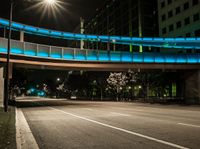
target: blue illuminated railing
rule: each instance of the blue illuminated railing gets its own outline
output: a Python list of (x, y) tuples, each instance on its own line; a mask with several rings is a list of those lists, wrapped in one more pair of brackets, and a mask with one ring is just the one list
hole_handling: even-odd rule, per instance
[[(148, 53), (135, 53), (116, 51), (105, 51), (87, 50), (83, 50), (71, 48), (65, 48), (50, 46), (31, 43), (12, 40), (11, 49), (11, 54), (15, 55), (19, 55), (28, 57), (32, 57), (49, 59), (66, 60), (78, 61), (99, 62), (103, 62), (101, 63), (108, 62), (130, 63), (174, 63), (181, 64), (185, 63), (190, 64), (200, 64), (200, 54), (180, 54)], [(7, 53), (7, 39), (3, 38), (0, 38), (0, 53)]]
[[(30, 26), (19, 23), (13, 22), (12, 25), (12, 29), (18, 31), (22, 30), (26, 33), (43, 36), (46, 36), (54, 38), (59, 38), (73, 40), (83, 40), (97, 42), (107, 42), (115, 44), (132, 45), (139, 46), (158, 47), (166, 48), (191, 49), (200, 49), (200, 37), (192, 38), (148, 38), (144, 37), (144, 38), (133, 37), (113, 36), (96, 35), (78, 34), (73, 33), (56, 31), (47, 29)], [(0, 25), (7, 27), (9, 26), (9, 21), (4, 19), (0, 19)]]

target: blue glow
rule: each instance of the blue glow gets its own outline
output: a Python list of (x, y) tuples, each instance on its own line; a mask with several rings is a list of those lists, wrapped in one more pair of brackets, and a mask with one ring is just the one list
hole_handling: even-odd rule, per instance
[(131, 37), (121, 37), (121, 40), (127, 41), (131, 41)]
[(49, 53), (45, 52), (40, 52), (39, 51), (38, 56), (43, 57), (49, 57)]
[(25, 30), (33, 32), (36, 32), (38, 30), (36, 28), (29, 26), (25, 26)]
[(155, 63), (164, 63), (165, 61), (165, 59), (163, 55), (156, 55), (155, 58)]
[(79, 38), (83, 39), (81, 38), (86, 38), (86, 35), (82, 34), (75, 34), (75, 37)]
[(124, 62), (132, 62), (132, 60), (133, 58), (131, 53), (127, 52), (123, 52), (122, 54), (121, 61)]
[(74, 58), (74, 56), (69, 54), (64, 54), (63, 57), (64, 59), (73, 60)]
[(99, 37), (95, 35), (87, 35), (87, 38), (90, 39), (97, 39)]
[(177, 55), (176, 62), (179, 63), (186, 63), (187, 61), (186, 57), (182, 55)]
[(108, 36), (101, 36), (103, 35), (99, 36), (99, 39), (106, 40), (110, 39), (109, 38)]
[(39, 30), (38, 28), (38, 32), (44, 34), (49, 34), (49, 30), (43, 29), (40, 28)]
[(76, 55), (75, 58), (77, 60), (86, 60), (86, 59), (85, 55)]
[(21, 24), (13, 22), (12, 25), (12, 27), (20, 29), (23, 29), (25, 27)]
[(61, 58), (61, 55), (59, 54), (51, 54), (52, 59), (53, 58), (57, 58), (55, 59), (60, 58)]
[(133, 54), (133, 62), (144, 62), (143, 57), (143, 55), (139, 54)]
[(0, 52), (5, 53), (7, 52), (7, 49), (5, 48), (0, 48)]
[(165, 62), (168, 63), (175, 63), (176, 61), (176, 57), (171, 55), (166, 55), (165, 58)]
[(144, 62), (151, 63), (155, 62), (154, 61), (154, 56), (150, 54), (149, 55), (145, 54), (144, 57)]
[(8, 26), (9, 25), (9, 21), (7, 20), (0, 19), (0, 24)]
[(98, 57), (100, 61), (109, 61), (110, 59), (108, 55), (107, 50), (106, 52), (104, 51), (99, 51), (99, 57)]
[(132, 40), (133, 41), (142, 41), (142, 38), (137, 38), (133, 37)]
[(74, 34), (72, 33), (63, 33), (63, 36), (67, 38), (73, 38), (74, 36)]
[(110, 40), (119, 40), (122, 39), (118, 36), (110, 36)]
[(16, 54), (23, 54), (23, 50), (21, 49), (15, 48), (11, 48), (11, 53)]
[(55, 31), (51, 31), (51, 35), (61, 36), (63, 34), (61, 32)]
[(33, 50), (25, 50), (24, 54), (27, 55), (32, 56), (36, 56), (36, 52)]

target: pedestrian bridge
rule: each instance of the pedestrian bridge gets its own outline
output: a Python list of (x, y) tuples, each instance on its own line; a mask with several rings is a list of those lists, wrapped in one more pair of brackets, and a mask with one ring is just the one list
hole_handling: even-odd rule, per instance
[[(28, 34), (30, 34), (42, 36), (46, 36), (54, 38), (58, 38), (70, 40), (82, 40), (96, 42), (103, 42), (116, 44), (131, 45), (139, 46), (158, 47), (167, 48), (186, 49), (200, 49), (200, 37), (192, 38), (159, 38), (161, 37), (155, 38), (146, 37), (142, 38), (136, 37), (115, 36), (96, 35), (78, 34), (67, 32), (58, 31), (47, 29), (32, 26), (19, 23), (15, 22), (12, 22), (11, 26), (12, 30), (18, 31), (22, 31)], [(9, 20), (4, 19), (0, 18), (0, 26), (7, 28), (9, 27)]]
[[(16, 63), (23, 65), (35, 65), (51, 67), (64, 67), (74, 69), (91, 69), (95, 70), (99, 69), (108, 70), (120, 70), (133, 68), (160, 69), (196, 69), (200, 68), (200, 54), (175, 54), (153, 53), (137, 53), (118, 51), (112, 51), (90, 50), (86, 49), (82, 50), (73, 48), (59, 47), (54, 46), (44, 45), (34, 43), (15, 41), (17, 40), (11, 40), (11, 62)], [(6, 61), (7, 45), (7, 38), (0, 38), (0, 61)]]

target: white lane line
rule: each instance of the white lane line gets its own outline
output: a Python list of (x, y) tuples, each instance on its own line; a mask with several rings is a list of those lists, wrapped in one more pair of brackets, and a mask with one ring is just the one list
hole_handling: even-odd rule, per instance
[(183, 123), (179, 123), (177, 124), (182, 125), (192, 127), (200, 128), (200, 126), (198, 125), (189, 124)]
[(124, 132), (130, 134), (140, 137), (153, 141), (163, 144), (176, 148), (181, 149), (188, 149), (190, 148), (186, 147), (172, 143), (162, 140), (158, 139), (148, 136), (138, 133), (131, 131), (121, 128), (117, 127), (107, 124), (96, 121), (85, 117), (80, 116), (67, 112), (66, 112), (62, 110), (57, 109), (52, 107), (48, 107), (50, 108), (63, 113), (77, 118), (91, 122), (97, 124), (110, 128)]
[(93, 109), (89, 108), (83, 108), (90, 111), (95, 111)]
[(111, 114), (122, 116), (130, 117), (129, 116), (131, 115), (127, 114), (124, 114), (115, 112), (111, 112)]

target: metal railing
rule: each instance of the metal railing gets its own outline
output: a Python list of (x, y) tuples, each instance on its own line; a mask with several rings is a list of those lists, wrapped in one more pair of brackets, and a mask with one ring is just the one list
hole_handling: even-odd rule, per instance
[[(11, 54), (31, 57), (57, 59), (64, 60), (85, 61), (110, 62), (132, 63), (177, 63), (182, 64), (186, 63), (191, 64), (199, 64), (200, 62), (200, 54), (196, 53), (191, 54), (183, 53), (179, 54), (155, 53), (135, 53), (119, 51), (113, 51), (93, 50), (85, 49), (83, 50), (74, 48), (60, 47), (45, 45), (33, 43), (16, 41), (17, 40), (12, 40), (11, 43)], [(7, 39), (5, 38), (0, 38), (0, 53), (6, 53), (7, 51)]]

